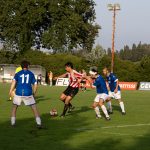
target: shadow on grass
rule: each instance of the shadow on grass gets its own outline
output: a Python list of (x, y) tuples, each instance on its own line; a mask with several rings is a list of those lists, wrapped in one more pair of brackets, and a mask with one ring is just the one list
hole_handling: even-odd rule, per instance
[(113, 105), (115, 104), (112, 105), (113, 111), (117, 111), (121, 113), (121, 109), (118, 103), (117, 104)]
[(12, 149), (17, 150), (50, 150), (48, 149), (55, 150), (57, 149), (62, 150), (67, 150), (72, 149), (64, 143), (68, 140), (74, 135), (78, 133), (74, 129), (74, 128), (86, 126), (86, 123), (84, 122), (85, 118), (77, 117), (73, 119), (72, 117), (60, 118), (59, 117), (55, 118), (50, 118), (49, 114), (45, 114), (41, 116), (43, 124), (45, 127), (45, 129), (40, 129), (42, 130), (37, 129), (35, 124), (34, 123), (34, 118), (32, 118), (21, 120), (17, 120), (16, 125), (16, 127), (11, 127), (9, 121), (4, 123), (0, 123), (0, 150), (8, 150)]
[[(0, 124), (0, 150), (99, 150), (97, 149), (104, 150), (115, 150), (119, 149), (126, 150), (149, 150), (150, 148), (150, 134), (144, 135), (146, 136), (136, 138), (136, 142), (131, 145), (126, 145), (125, 147), (121, 147), (122, 140), (124, 140), (117, 137), (118, 138), (109, 137), (109, 135), (105, 136), (101, 136), (101, 133), (99, 132), (97, 137), (91, 132), (86, 130), (82, 131), (77, 130), (80, 126), (80, 128), (88, 126), (87, 120), (88, 118), (81, 117), (77, 116), (73, 118), (72, 116), (69, 116), (65, 118), (50, 118), (49, 114), (44, 114), (41, 116), (44, 125), (47, 129), (40, 129), (42, 130), (37, 129), (35, 124), (34, 123), (34, 118), (30, 118), (21, 120), (17, 120), (17, 124), (15, 128), (12, 128), (9, 124), (9, 122), (1, 123)], [(82, 110), (86, 109), (88, 112), (88, 108), (83, 108), (80, 110)], [(86, 142), (86, 138), (90, 138), (87, 140)]]
[(76, 115), (80, 114), (81, 113), (86, 112), (91, 110), (93, 109), (87, 106), (83, 106), (81, 107), (76, 107), (75, 110), (73, 110), (71, 114)]
[(36, 99), (36, 103), (39, 103), (41, 101), (49, 100), (49, 98), (45, 98), (44, 96), (36, 96), (35, 99)]

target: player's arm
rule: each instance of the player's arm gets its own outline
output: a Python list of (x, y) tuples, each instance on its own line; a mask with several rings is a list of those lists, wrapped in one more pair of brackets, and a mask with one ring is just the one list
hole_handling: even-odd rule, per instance
[(64, 78), (68, 76), (68, 73), (64, 73), (66, 74), (63, 74), (57, 77), (52, 78), (55, 80), (57, 80), (59, 78)]
[(117, 78), (115, 82), (116, 82), (116, 90), (115, 88), (114, 92), (117, 93), (119, 84), (119, 80)]
[(84, 76), (84, 80), (85, 78), (88, 82), (89, 80), (90, 86), (92, 89), (93, 87), (93, 81), (91, 77), (89, 76)]
[(107, 90), (110, 91), (110, 87), (109, 86), (108, 81), (106, 81)]
[(37, 91), (38, 86), (37, 83), (34, 83), (32, 87), (33, 91), (33, 95), (34, 97)]
[(16, 84), (16, 80), (13, 80), (10, 88), (10, 89), (9, 93), (10, 97), (15, 88)]
[(37, 92), (37, 88), (38, 88), (37, 82), (35, 78), (34, 74), (32, 74), (32, 82), (31, 80), (32, 88), (32, 93), (34, 97), (36, 93)]

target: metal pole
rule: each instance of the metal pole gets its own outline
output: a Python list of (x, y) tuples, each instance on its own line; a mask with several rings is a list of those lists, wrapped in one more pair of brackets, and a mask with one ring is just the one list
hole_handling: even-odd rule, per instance
[(112, 36), (112, 55), (111, 66), (111, 70), (112, 74), (114, 70), (114, 57), (115, 53), (114, 55), (115, 51), (115, 32), (116, 18), (116, 8), (114, 5), (113, 12), (113, 23)]

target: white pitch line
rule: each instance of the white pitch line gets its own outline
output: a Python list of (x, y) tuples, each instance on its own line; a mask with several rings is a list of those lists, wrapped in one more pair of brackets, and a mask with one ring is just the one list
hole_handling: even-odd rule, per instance
[(123, 125), (113, 126), (101, 127), (99, 127), (103, 129), (116, 128), (120, 128), (133, 127), (146, 126), (150, 126), (150, 123), (146, 124), (139, 124), (127, 125)]
[(145, 135), (141, 135), (129, 134), (120, 133), (108, 132), (102, 132), (105, 134), (114, 135), (127, 136), (143, 136)]
[(130, 134), (120, 133), (108, 132), (104, 132), (102, 133), (111, 135), (122, 136), (134, 136), (135, 137), (136, 136), (141, 137), (145, 137), (145, 135), (139, 134)]
[(146, 123), (148, 124), (135, 124), (125, 125), (111, 126), (100, 127), (100, 126), (95, 127), (91, 128), (77, 128), (74, 130), (81, 131), (90, 130), (103, 129), (107, 129), (116, 128), (120, 128), (133, 127), (147, 126), (150, 126), (150, 123)]

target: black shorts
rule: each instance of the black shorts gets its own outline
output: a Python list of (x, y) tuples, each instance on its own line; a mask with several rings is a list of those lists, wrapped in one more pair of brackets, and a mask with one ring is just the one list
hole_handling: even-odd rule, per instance
[(79, 83), (86, 84), (86, 82), (87, 81), (83, 80)]
[(63, 92), (66, 96), (70, 96), (73, 97), (78, 93), (79, 89), (80, 88), (74, 88), (70, 86), (68, 86), (66, 90)]

